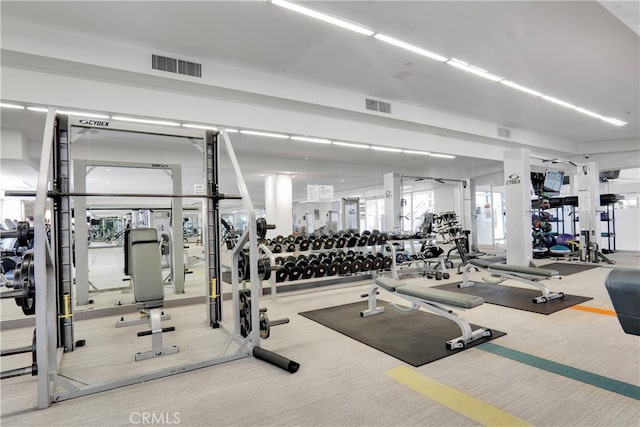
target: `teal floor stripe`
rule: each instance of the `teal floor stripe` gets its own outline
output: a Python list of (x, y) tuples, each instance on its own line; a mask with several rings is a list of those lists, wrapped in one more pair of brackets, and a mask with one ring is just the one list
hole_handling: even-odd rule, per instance
[(491, 343), (487, 342), (474, 347), (515, 361), (566, 377), (597, 387), (638, 400), (640, 400), (640, 387), (624, 382), (585, 371), (528, 354)]

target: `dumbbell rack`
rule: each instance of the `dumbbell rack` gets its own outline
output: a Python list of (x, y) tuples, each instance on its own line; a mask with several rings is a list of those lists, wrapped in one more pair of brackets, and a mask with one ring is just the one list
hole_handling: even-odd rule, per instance
[[(442, 257), (438, 256), (429, 258), (423, 256), (421, 250), (424, 244), (429, 242), (430, 238), (409, 238), (411, 239), (391, 240), (385, 242), (384, 249), (391, 254), (392, 262), (391, 272), (394, 279), (399, 279), (401, 275), (416, 274), (414, 273), (425, 274), (432, 270), (431, 263), (442, 264)], [(404, 251), (406, 251), (411, 259), (398, 262), (400, 254), (396, 248), (396, 245), (402, 245)], [(406, 250), (407, 244), (410, 250)]]
[[(295, 246), (295, 250), (286, 252), (274, 253), (268, 244), (259, 244), (259, 251), (267, 257), (276, 270), (284, 267), (287, 257), (292, 262), (306, 261), (310, 259), (328, 258), (332, 260), (343, 260), (337, 264), (343, 264), (347, 261), (351, 263), (358, 260), (363, 264), (369, 258), (371, 263), (379, 264), (380, 268), (363, 271), (358, 268), (354, 269), (351, 264), (349, 271), (340, 271), (321, 277), (297, 278), (286, 282), (291, 284), (296, 283), (300, 286), (307, 285), (311, 287), (327, 285), (374, 278), (381, 271), (390, 270), (393, 261), (390, 256), (384, 259), (384, 243), (368, 245), (373, 239), (365, 239), (364, 235), (358, 238), (358, 245), (351, 247), (342, 247), (338, 248), (331, 244), (327, 247), (323, 244), (319, 250), (317, 245), (301, 245), (306, 250), (301, 250), (300, 240), (297, 244), (292, 242), (279, 242), (283, 247)], [(277, 297), (277, 285), (285, 283), (277, 281), (276, 274), (272, 274), (268, 281), (273, 302)], [(279, 262), (281, 257), (285, 258), (285, 262)], [(380, 261), (374, 261), (377, 257)], [(348, 261), (351, 256), (353, 260)], [(330, 264), (326, 264), (328, 269)]]

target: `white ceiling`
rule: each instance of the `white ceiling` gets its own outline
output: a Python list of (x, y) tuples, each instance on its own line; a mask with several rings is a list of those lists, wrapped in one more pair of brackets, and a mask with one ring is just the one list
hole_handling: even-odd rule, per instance
[[(637, 22), (639, 2), (607, 2), (608, 8), (591, 1), (526, 1), (522, 2), (448, 1), (337, 1), (303, 2), (311, 8), (361, 24), (445, 56), (458, 58), (529, 87), (611, 117), (629, 122), (626, 126), (617, 127), (527, 95), (366, 37), (325, 24), (264, 2), (227, 1), (167, 2), (59, 2), (1, 1), (2, 20), (15, 19), (176, 54), (196, 60), (222, 62), (356, 92), (394, 102), (410, 104), (578, 142), (639, 139), (640, 83), (640, 37), (611, 13), (616, 10), (628, 22)], [(346, 191), (382, 181), (382, 174), (395, 169), (409, 175), (430, 175), (447, 171), (455, 178), (457, 170), (482, 168), (493, 162), (457, 158), (454, 163), (448, 160), (385, 156), (371, 152), (355, 156), (336, 149), (309, 145), (283, 146), (280, 141), (266, 140), (256, 143), (255, 137), (233, 135), (245, 171), (252, 186), (260, 187), (260, 174), (286, 170), (312, 184), (333, 184)], [(2, 127), (24, 129), (30, 142), (38, 141), (39, 126), (27, 126), (28, 120), (14, 112), (2, 111)]]

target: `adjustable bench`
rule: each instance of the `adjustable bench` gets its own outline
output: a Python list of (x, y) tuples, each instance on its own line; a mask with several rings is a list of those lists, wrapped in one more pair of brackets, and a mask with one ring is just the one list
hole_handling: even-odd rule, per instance
[(159, 308), (164, 307), (164, 289), (161, 268), (160, 251), (156, 228), (137, 228), (129, 230), (128, 246), (130, 274), (134, 292), (135, 302), (139, 304), (142, 310), (146, 312), (145, 318), (148, 318), (151, 330), (138, 332), (137, 336), (152, 335), (152, 350), (136, 353), (135, 361), (176, 353), (180, 350), (177, 346), (163, 347), (162, 338), (162, 333), (175, 330), (174, 327), (161, 328), (162, 316)]
[(460, 288), (475, 286), (473, 282), (469, 280), (469, 271), (474, 267), (488, 272), (502, 280), (495, 283), (486, 282), (492, 284), (498, 284), (507, 279), (513, 279), (537, 288), (542, 292), (541, 296), (533, 298), (533, 303), (545, 303), (551, 300), (564, 298), (564, 293), (560, 292), (550, 292), (547, 287), (538, 282), (541, 280), (550, 279), (555, 277), (560, 279), (559, 272), (555, 270), (506, 264), (496, 263), (477, 258), (478, 259), (470, 259), (463, 272), (463, 282), (457, 286)]
[(492, 336), (492, 331), (484, 328), (473, 331), (470, 324), (451, 310), (439, 304), (444, 304), (468, 309), (483, 305), (484, 301), (481, 297), (456, 293), (413, 284), (409, 284), (387, 277), (377, 277), (368, 294), (368, 309), (359, 313), (363, 317), (370, 316), (384, 312), (384, 307), (378, 307), (376, 297), (378, 289), (381, 288), (411, 302), (411, 307), (407, 311), (416, 311), (421, 307), (435, 314), (446, 318), (455, 322), (462, 332), (462, 336), (446, 341), (446, 346), (449, 350), (465, 348), (468, 344), (481, 338)]
[(640, 270), (612, 269), (605, 281), (605, 286), (615, 309), (619, 321), (625, 333), (635, 335), (640, 335)]

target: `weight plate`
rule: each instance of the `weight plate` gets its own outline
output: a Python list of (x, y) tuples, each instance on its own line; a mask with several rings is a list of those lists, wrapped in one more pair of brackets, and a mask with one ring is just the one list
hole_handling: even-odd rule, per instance
[(301, 268), (303, 268), (310, 264), (305, 260), (299, 260), (295, 265)]
[(276, 282), (279, 283), (284, 282), (286, 279), (288, 275), (287, 269), (281, 268), (276, 271)]
[[(307, 261), (307, 257), (304, 255), (299, 255), (296, 259), (297, 262), (302, 261)], [(309, 259), (311, 259), (310, 257)]]
[(315, 277), (318, 278), (325, 276), (327, 272), (327, 266), (324, 264), (320, 264), (316, 266), (315, 271)]
[(347, 241), (344, 237), (340, 237), (336, 240), (336, 244), (335, 247), (338, 248), (344, 248), (347, 242)]
[(31, 315), (35, 314), (35, 286), (34, 255), (32, 251), (27, 251), (23, 257), (22, 261), (21, 270), (22, 292), (21, 304), (22, 310), (25, 315)]
[(276, 243), (273, 248), (272, 252), (275, 253), (280, 253), (282, 252), (282, 248), (281, 244), (277, 243)]
[(372, 246), (378, 244), (378, 236), (375, 234), (370, 234), (368, 240), (368, 245)]
[(322, 240), (318, 239), (314, 239), (316, 240), (313, 240), (312, 247), (313, 250), (320, 250), (322, 247)]
[(360, 260), (355, 260), (351, 263), (351, 267), (350, 269), (351, 273), (357, 273), (361, 271), (362, 270), (363, 262)]
[(356, 237), (350, 237), (347, 242), (347, 245), (345, 245), (349, 248), (352, 248), (356, 246), (358, 242), (358, 238)]
[(351, 269), (351, 263), (348, 261), (343, 261), (343, 262), (339, 264), (339, 271), (338, 271), (340, 275), (345, 275), (349, 273)]
[(277, 235), (275, 239), (276, 243), (282, 244), (285, 240), (284, 236), (280, 235)]
[(301, 251), (305, 251), (309, 250), (309, 246), (310, 244), (309, 240), (304, 239), (299, 242), (299, 250)]
[(280, 256), (276, 257), (275, 258), (275, 263), (279, 265), (282, 265), (284, 262), (284, 258)]
[(293, 261), (288, 261), (284, 263), (283, 268), (284, 269), (287, 271), (289, 271), (296, 266), (295, 262)]
[(359, 238), (358, 243), (357, 245), (361, 247), (366, 246), (367, 246), (368, 242), (368, 237), (363, 235)]
[(324, 249), (330, 250), (331, 248), (332, 250), (335, 244), (335, 240), (332, 238), (328, 238), (324, 243)]
[(337, 274), (339, 270), (340, 266), (340, 264), (336, 262), (334, 262), (328, 265), (326, 275), (329, 276), (333, 276)]
[(291, 268), (288, 273), (288, 279), (292, 281), (297, 280), (299, 279), (302, 274), (302, 269), (299, 267), (295, 266)]
[(314, 266), (312, 265), (308, 265), (303, 268), (302, 269), (302, 273), (301, 278), (303, 279), (307, 279), (311, 278), (314, 274), (316, 270)]
[(367, 271), (371, 270), (373, 263), (372, 259), (368, 258), (367, 258), (362, 261), (362, 266), (361, 271)]
[(287, 252), (293, 252), (297, 249), (296, 248), (295, 244), (291, 243), (289, 244), (288, 244), (287, 248)]
[(364, 230), (362, 233), (363, 236), (367, 236), (371, 234), (372, 233), (368, 230)]
[(299, 244), (300, 244), (300, 243), (304, 238), (301, 236), (297, 236), (294, 241), (294, 243)]
[(288, 257), (287, 255), (286, 261), (297, 262), (298, 260), (295, 256), (291, 255), (289, 255)]
[(379, 244), (383, 244), (387, 242), (388, 238), (388, 237), (387, 233), (381, 233), (378, 238), (378, 242)]
[(386, 269), (391, 268), (393, 261), (391, 257), (385, 257), (383, 260), (383, 267)]
[(383, 265), (383, 259), (379, 257), (377, 257), (373, 260), (372, 269), (373, 270), (378, 270), (382, 269)]

